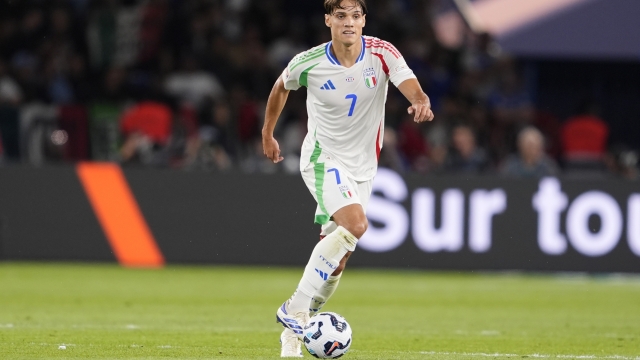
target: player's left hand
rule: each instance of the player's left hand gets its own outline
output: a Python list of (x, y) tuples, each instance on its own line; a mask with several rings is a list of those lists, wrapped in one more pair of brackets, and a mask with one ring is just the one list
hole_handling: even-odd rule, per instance
[(430, 107), (430, 102), (423, 103), (416, 103), (410, 106), (407, 110), (409, 114), (414, 114), (414, 121), (418, 123), (427, 121), (431, 121), (434, 119), (434, 115)]

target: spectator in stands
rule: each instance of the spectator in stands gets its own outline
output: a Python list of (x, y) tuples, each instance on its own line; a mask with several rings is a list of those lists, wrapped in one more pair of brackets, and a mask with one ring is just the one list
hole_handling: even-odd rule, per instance
[(307, 112), (303, 102), (297, 102), (288, 107), (291, 108), (291, 120), (286, 122), (281, 126), (282, 132), (280, 144), (282, 154), (284, 158), (282, 165), (283, 170), (287, 173), (295, 174), (299, 173), (301, 148), (307, 132)]
[(5, 62), (0, 58), (0, 104), (19, 105), (22, 101), (23, 97), (23, 93), (21, 88), (19, 84), (9, 75), (8, 68)]
[(568, 119), (561, 127), (562, 160), (567, 171), (603, 171), (605, 167), (603, 162), (606, 152), (609, 134), (609, 125), (599, 117), (598, 105), (591, 101), (584, 101), (576, 115)]
[(530, 126), (525, 128), (518, 133), (517, 141), (518, 153), (508, 157), (503, 166), (501, 172), (504, 175), (516, 177), (535, 177), (552, 176), (558, 174), (558, 168), (554, 161), (545, 154), (544, 149), (544, 138), (541, 132), (534, 127)]
[(388, 168), (393, 170), (399, 173), (404, 173), (406, 170), (406, 166), (399, 151), (398, 146), (397, 134), (393, 128), (388, 128), (384, 130), (383, 142), (384, 146), (382, 147), (379, 158), (379, 166)]
[(52, 60), (46, 63), (45, 75), (47, 82), (47, 97), (50, 102), (54, 104), (69, 104), (75, 101), (75, 93), (73, 87), (65, 73), (56, 67), (55, 63)]
[(6, 60), (11, 57), (19, 45), (17, 36), (19, 25), (19, 19), (16, 15), (16, 10), (12, 11), (6, 4), (0, 3), (0, 56)]
[(230, 89), (237, 78), (234, 65), (229, 57), (230, 44), (222, 35), (219, 35), (214, 37), (210, 45), (210, 48), (205, 63), (208, 70), (214, 74), (218, 78), (225, 89)]
[(225, 95), (225, 91), (216, 77), (212, 74), (201, 69), (199, 62), (195, 56), (189, 54), (183, 56), (181, 70), (168, 76), (164, 85), (166, 92), (180, 101), (188, 103), (199, 113), (214, 101), (219, 100)]
[(428, 144), (423, 134), (419, 124), (413, 121), (413, 115), (406, 115), (405, 113), (403, 122), (400, 124), (397, 135), (398, 135), (398, 146), (405, 159), (409, 168), (415, 171), (424, 172), (428, 171), (428, 159), (429, 149)]
[(24, 102), (39, 101), (46, 99), (46, 95), (44, 79), (39, 72), (40, 60), (35, 54), (25, 50), (21, 50), (13, 55), (11, 59), (11, 64), (15, 78), (23, 92), (23, 98)]
[(96, 99), (99, 102), (112, 104), (118, 106), (122, 106), (126, 100), (129, 100), (130, 96), (130, 89), (127, 83), (127, 78), (128, 74), (125, 68), (113, 66), (104, 74), (103, 83), (101, 87), (99, 87), (99, 92)]
[(21, 22), (19, 30), (17, 34), (17, 44), (18, 48), (32, 53), (36, 52), (38, 47), (45, 38), (47, 34), (46, 32), (45, 13), (45, 9), (37, 6), (33, 6), (26, 10)]
[(560, 121), (554, 113), (548, 110), (542, 109), (536, 109), (532, 125), (539, 129), (545, 135), (545, 152), (554, 159), (561, 159), (561, 145), (560, 136), (561, 126)]
[[(261, 149), (260, 132), (261, 121), (258, 114), (258, 104), (250, 95), (245, 87), (241, 85), (236, 85), (231, 91), (230, 98), (230, 102), (232, 114), (235, 119), (236, 130), (235, 135), (239, 148), (240, 155), (243, 157), (252, 157), (256, 156), (256, 147), (255, 142), (259, 140)], [(257, 156), (257, 161), (261, 161), (265, 158), (261, 152)]]
[(446, 170), (445, 166), (449, 151), (449, 147), (450, 141), (447, 128), (444, 126), (435, 126), (431, 128), (426, 137), (429, 144), (429, 170), (428, 168), (429, 174), (444, 174)]
[(68, 66), (69, 66), (69, 80), (73, 89), (75, 102), (83, 104), (87, 104), (92, 99), (95, 92), (94, 87), (90, 78), (87, 68), (86, 60), (83, 55), (76, 53), (71, 55)]
[(235, 145), (233, 141), (234, 136), (231, 130), (231, 110), (229, 104), (225, 101), (218, 101), (212, 107), (207, 117), (209, 120), (201, 125), (199, 132), (199, 139), (200, 143), (196, 160), (196, 165), (204, 168), (225, 171), (232, 168), (235, 151)]
[(505, 64), (500, 75), (498, 88), (491, 94), (488, 100), (490, 108), (493, 110), (493, 114), (498, 124), (507, 125), (517, 124), (524, 125), (530, 124), (533, 120), (534, 110), (533, 104), (530, 96), (524, 87), (522, 81), (519, 77), (513, 64), (509, 62), (505, 62)]
[(469, 106), (467, 115), (468, 117), (469, 126), (474, 130), (478, 146), (487, 148), (489, 141), (489, 114), (488, 110), (486, 106), (483, 102), (477, 100)]
[(301, 19), (297, 19), (288, 25), (290, 36), (282, 36), (273, 41), (267, 51), (267, 57), (269, 66), (275, 70), (283, 69), (295, 55), (307, 49), (303, 41), (304, 32), (299, 30), (305, 26)]
[(123, 115), (120, 121), (121, 132), (124, 138), (124, 142), (121, 149), (122, 162), (138, 162), (144, 164), (158, 164), (157, 152), (168, 143), (171, 133), (173, 115), (171, 109), (166, 105), (159, 103), (148, 101), (137, 104), (126, 111)]
[(451, 149), (448, 153), (444, 165), (446, 172), (450, 173), (470, 175), (483, 173), (488, 168), (488, 158), (485, 150), (477, 146), (477, 142), (475, 132), (470, 126), (463, 124), (459, 124), (453, 128), (451, 136)]
[(18, 160), (20, 155), (19, 152), (19, 106), (23, 99), (23, 94), (19, 84), (9, 75), (7, 67), (0, 57), (0, 157), (13, 160)]
[[(307, 1), (273, 1), (251, 0), (234, 1), (120, 0), (22, 0), (0, 1), (0, 104), (18, 106), (20, 136), (8, 135), (10, 129), (4, 129), (4, 159), (28, 160), (38, 138), (29, 136), (33, 124), (54, 122), (60, 106), (78, 105), (78, 115), (85, 106), (89, 124), (91, 160), (115, 160), (119, 158), (119, 123), (125, 107), (148, 99), (169, 104), (166, 98), (171, 97), (173, 140), (168, 145), (175, 159), (183, 155), (180, 149), (187, 147), (186, 161), (168, 161), (169, 166), (196, 166), (205, 149), (198, 134), (211, 133), (212, 110), (228, 113), (224, 133), (224, 147), (216, 145), (220, 168), (281, 171), (285, 166), (261, 165), (262, 155), (256, 152), (255, 140), (259, 136), (260, 114), (273, 79), (279, 75), (283, 65), (298, 51), (330, 40), (322, 24), (306, 21), (323, 10)], [(476, 148), (485, 149), (492, 165), (503, 163), (506, 156), (516, 151), (516, 136), (521, 127), (534, 125), (544, 133), (547, 153), (573, 167), (575, 158), (583, 158), (585, 154), (602, 153), (608, 141), (603, 141), (603, 124), (588, 127), (592, 133), (582, 136), (575, 126), (594, 122), (582, 111), (564, 124), (564, 136), (556, 117), (564, 108), (535, 109), (514, 60), (503, 55), (488, 34), (470, 35), (454, 49), (448, 48), (433, 34), (431, 15), (438, 1), (380, 1), (368, 17), (375, 20), (367, 28), (370, 35), (382, 34), (397, 45), (430, 94), (437, 121), (417, 132), (406, 123), (401, 95), (391, 86), (385, 111), (388, 142), (381, 158), (395, 168), (432, 174), (449, 172), (470, 137), (453, 135), (450, 126), (464, 120), (474, 131)], [(390, 154), (392, 147), (394, 130), (398, 141), (398, 154)], [(186, 113), (197, 115), (196, 129)], [(467, 139), (450, 145), (450, 131), (454, 138)], [(293, 140), (297, 131), (294, 125), (289, 129)], [(619, 132), (611, 135), (612, 140), (621, 140)], [(615, 120), (615, 110), (606, 115)], [(289, 156), (287, 161), (294, 164), (295, 156)], [(403, 158), (403, 166), (398, 166), (398, 157)]]
[(169, 101), (170, 106), (172, 106), (173, 118), (169, 140), (163, 151), (164, 158), (158, 162), (174, 168), (181, 168), (191, 166), (197, 157), (201, 142), (199, 137), (198, 120), (198, 116), (193, 108), (185, 104), (181, 106), (173, 104)]
[(640, 154), (637, 150), (633, 149), (626, 145), (622, 144), (615, 144), (605, 156), (605, 162), (610, 172), (620, 178), (628, 180), (636, 180), (640, 179), (640, 171), (639, 167), (640, 161)]
[(494, 122), (492, 126), (490, 138), (490, 147), (496, 157), (500, 159), (512, 152), (516, 137), (520, 129), (528, 125), (532, 124), (534, 113), (534, 107), (530, 96), (524, 87), (513, 63), (509, 61), (504, 60), (500, 71), (498, 87), (492, 93), (487, 100)]

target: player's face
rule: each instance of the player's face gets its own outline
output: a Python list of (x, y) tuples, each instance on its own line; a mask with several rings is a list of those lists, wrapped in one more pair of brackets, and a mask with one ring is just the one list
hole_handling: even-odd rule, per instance
[(365, 25), (365, 17), (360, 6), (353, 0), (342, 0), (340, 8), (336, 8), (333, 13), (329, 15), (325, 15), (325, 23), (331, 30), (332, 40), (340, 42), (346, 45), (352, 45), (359, 41), (362, 34), (362, 29)]

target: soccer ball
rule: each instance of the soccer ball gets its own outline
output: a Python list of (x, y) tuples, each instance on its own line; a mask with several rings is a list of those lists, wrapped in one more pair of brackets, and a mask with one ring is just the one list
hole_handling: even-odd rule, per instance
[(352, 330), (345, 318), (338, 314), (330, 312), (322, 312), (312, 317), (304, 330), (304, 335), (303, 342), (309, 353), (317, 358), (336, 358), (340, 357), (346, 353), (350, 347), (352, 342)]

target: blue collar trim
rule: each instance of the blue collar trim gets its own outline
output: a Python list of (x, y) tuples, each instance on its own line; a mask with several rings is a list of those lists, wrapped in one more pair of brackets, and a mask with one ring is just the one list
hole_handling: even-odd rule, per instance
[(336, 65), (340, 65), (340, 64), (335, 56), (333, 56), (330, 49), (332, 42), (330, 42), (332, 41), (328, 42), (325, 48), (325, 52), (327, 57), (332, 64)]
[[(336, 57), (332, 54), (330, 48), (331, 50), (332, 41), (329, 41), (325, 47), (325, 52), (328, 59), (332, 64), (337, 65), (341, 65)], [(363, 60), (364, 59), (365, 51), (365, 40), (363, 36), (361, 38), (362, 45), (361, 49), (361, 53), (357, 60), (356, 59), (356, 63)]]

